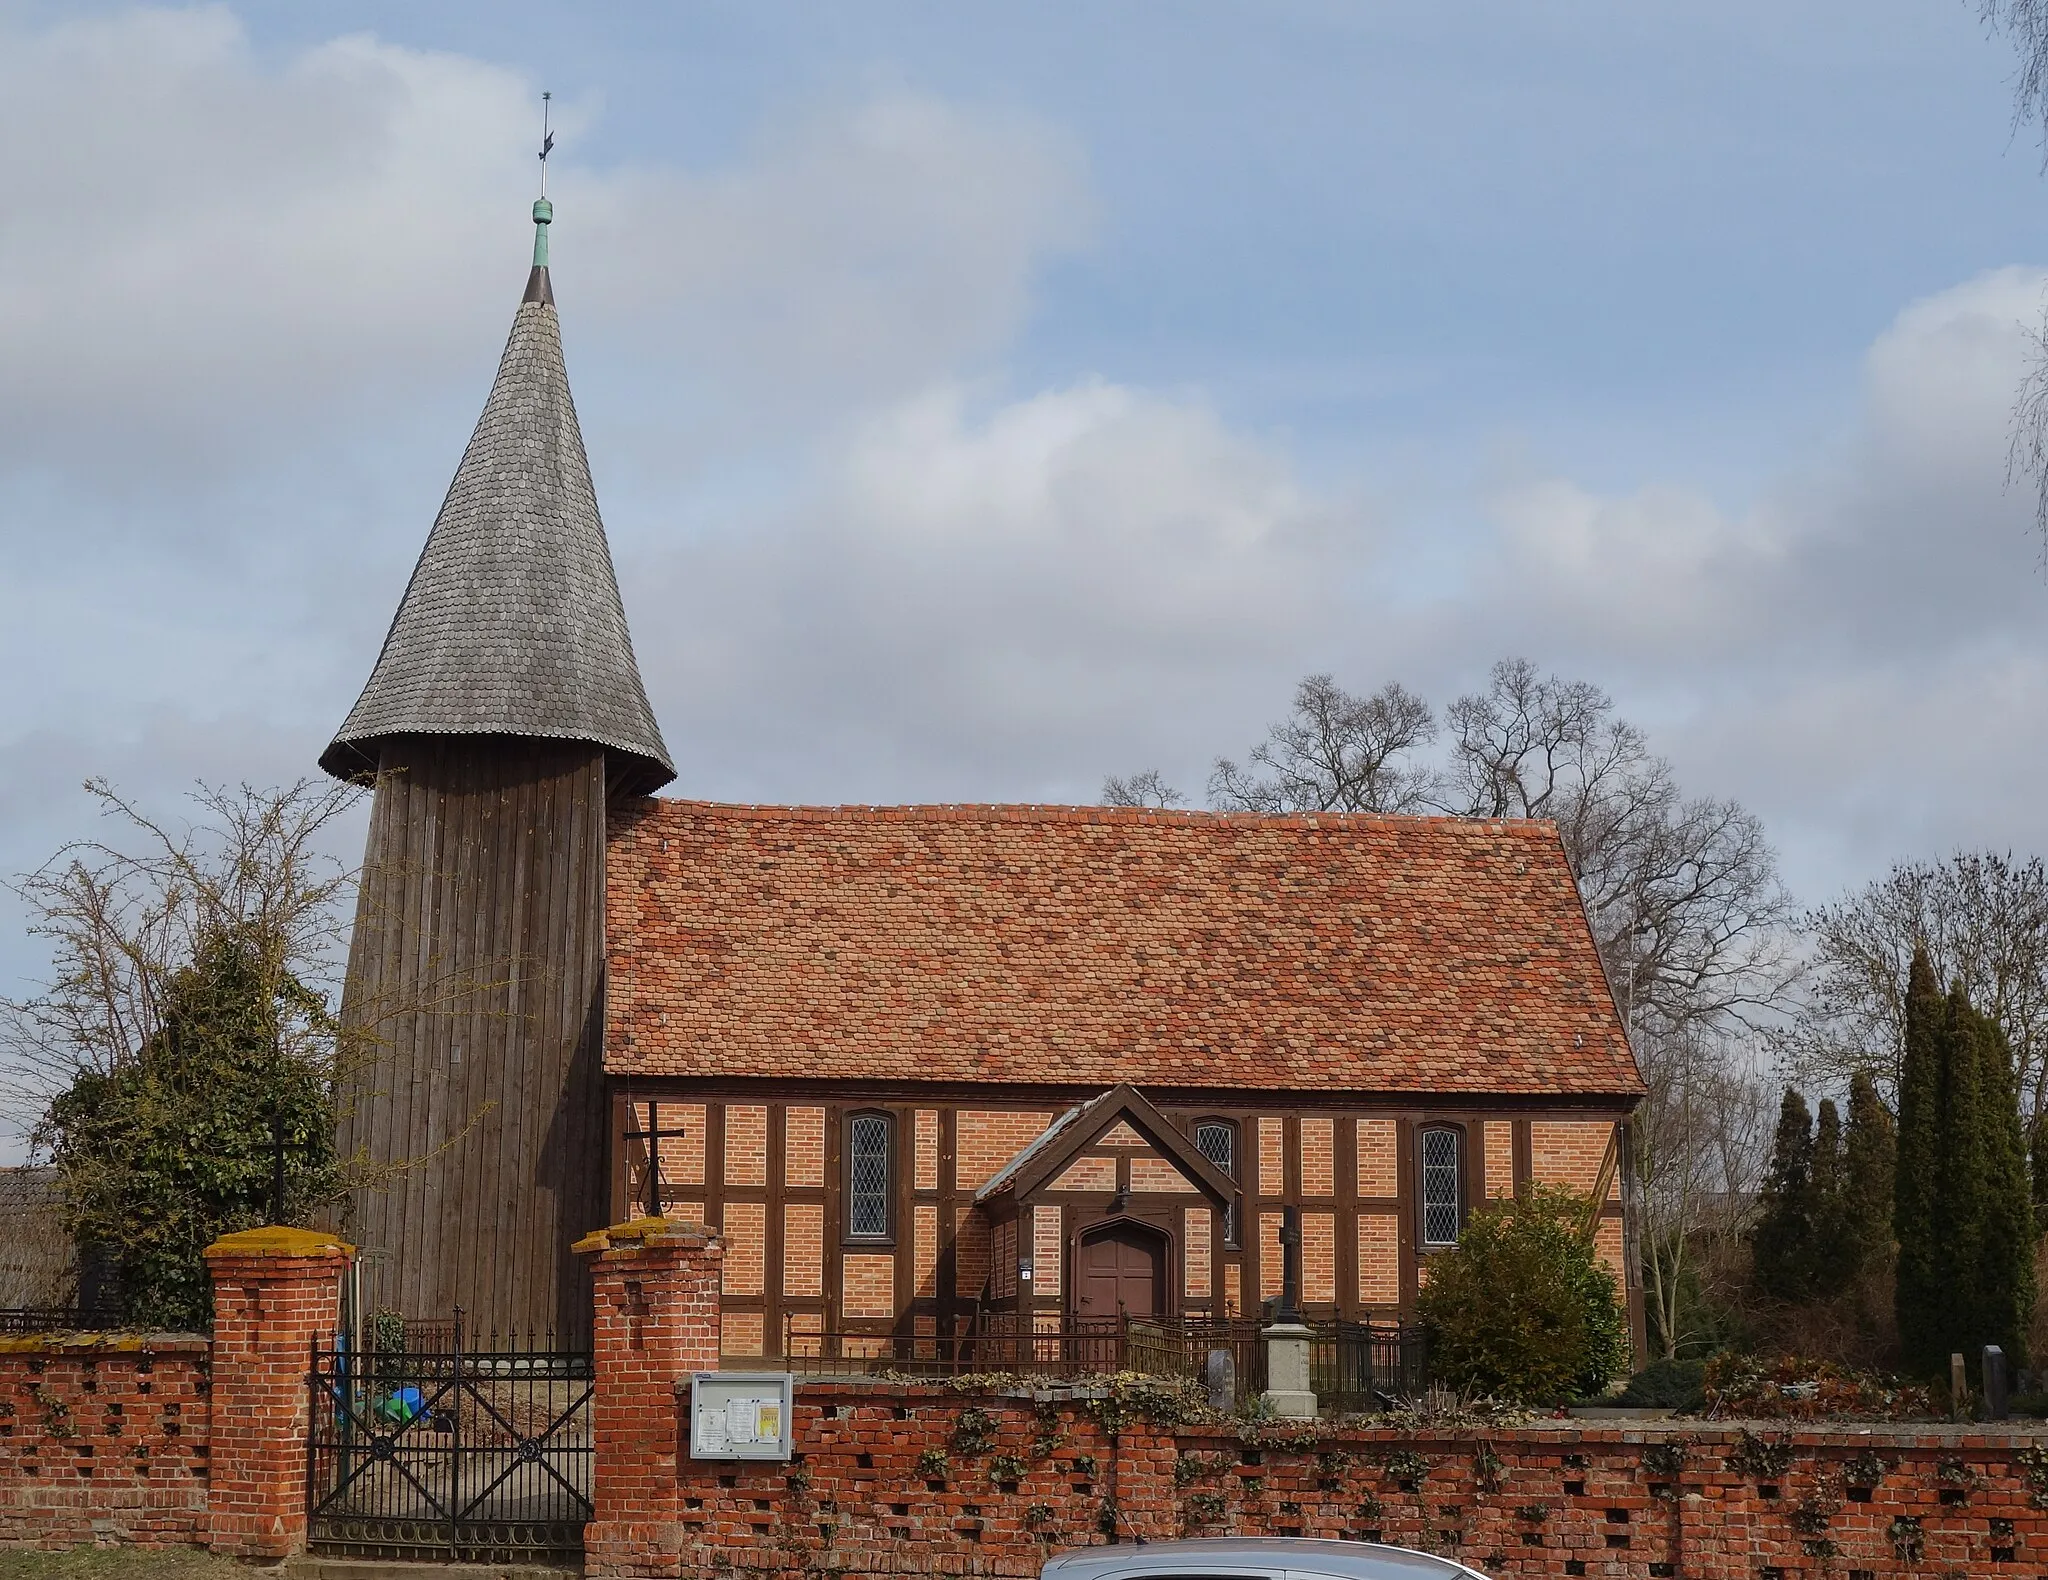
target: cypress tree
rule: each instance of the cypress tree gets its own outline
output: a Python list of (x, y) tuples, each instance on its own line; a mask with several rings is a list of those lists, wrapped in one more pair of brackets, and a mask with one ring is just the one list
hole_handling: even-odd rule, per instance
[(1994, 1157), (1985, 1121), (1996, 1097), (1984, 1088), (1987, 1066), (1978, 1044), (1978, 1019), (1959, 983), (1953, 984), (1944, 1005), (1943, 1070), (1945, 1085), (1939, 1135), (1942, 1151), (1938, 1176), (1936, 1208), (1940, 1237), (1937, 1260), (1944, 1291), (1940, 1354), (1958, 1351), (1974, 1361), (1977, 1345), (1990, 1339), (1976, 1337), (1985, 1320), (1989, 1279), (1981, 1264), (1987, 1252), (1988, 1204), (1993, 1193)]
[(1844, 1157), (1843, 1218), (1845, 1233), (1851, 1247), (1850, 1273), (1852, 1277), (1886, 1265), (1892, 1254), (1892, 1201), (1897, 1165), (1897, 1142), (1893, 1120), (1868, 1072), (1858, 1072), (1851, 1080)]
[(1756, 1279), (1763, 1292), (1794, 1303), (1808, 1298), (1813, 1289), (1814, 1213), (1814, 1143), (1811, 1117), (1804, 1096), (1788, 1086), (1785, 1092), (1752, 1243)]
[(1810, 1215), (1812, 1230), (1808, 1283), (1813, 1296), (1825, 1296), (1838, 1292), (1855, 1270), (1857, 1249), (1849, 1226), (1844, 1142), (1838, 1107), (1831, 1098), (1819, 1103), (1811, 1166)]
[(2013, 1062), (2008, 1041), (1996, 1020), (1971, 1008), (1958, 989), (1959, 1022), (1964, 1031), (1959, 1050), (1974, 1059), (1973, 1090), (1978, 1106), (1971, 1123), (1978, 1136), (1982, 1165), (1976, 1209), (1978, 1249), (1971, 1286), (1971, 1327), (1957, 1336), (1974, 1357), (1984, 1343), (1999, 1343), (2015, 1365), (2025, 1363), (2024, 1345), (2034, 1303), (2033, 1254), (2033, 1208)]
[(1974, 1358), (1985, 1343), (2000, 1343), (2015, 1360), (2023, 1359), (2025, 1334), (2033, 1306), (2033, 1204), (2010, 1049), (1997, 1022), (1973, 1009), (1959, 983), (1939, 1000), (1923, 953), (1915, 955), (1907, 1002), (1906, 1042), (1900, 1080), (1900, 1116), (1894, 1222), (1899, 1246), (1897, 1312), (1904, 1360), (1912, 1371), (1938, 1376), (1952, 1351)]
[(1893, 1203), (1893, 1232), (1897, 1247), (1895, 1309), (1903, 1359), (1909, 1370), (1922, 1375), (1936, 1375), (1947, 1361), (1942, 1242), (1944, 1229), (1939, 1212), (1946, 1014), (1926, 951), (1916, 950), (1909, 969), (1898, 1092), (1899, 1104)]
[(2048, 1235), (2048, 1111), (2036, 1115), (2031, 1128), (2029, 1152), (2036, 1237)]

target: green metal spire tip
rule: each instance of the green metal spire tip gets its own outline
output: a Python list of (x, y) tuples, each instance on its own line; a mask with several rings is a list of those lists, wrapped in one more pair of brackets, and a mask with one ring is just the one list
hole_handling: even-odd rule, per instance
[(548, 228), (552, 221), (553, 214), (552, 205), (548, 199), (541, 197), (533, 204), (532, 215), (536, 229), (533, 259), (533, 267), (547, 269), (549, 261)]

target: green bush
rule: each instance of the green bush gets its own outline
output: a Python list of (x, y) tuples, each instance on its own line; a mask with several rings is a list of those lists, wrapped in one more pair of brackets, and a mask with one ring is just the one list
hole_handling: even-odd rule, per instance
[(1612, 1274), (1600, 1264), (1582, 1230), (1594, 1207), (1589, 1198), (1549, 1185), (1477, 1212), (1466, 1224), (1456, 1246), (1432, 1258), (1417, 1312), (1430, 1333), (1431, 1370), (1437, 1380), (1460, 1390), (1522, 1404), (1547, 1404), (1601, 1391), (1629, 1360), (1626, 1322)]
[(171, 973), (163, 989), (159, 1028), (127, 1063), (110, 1070), (86, 1069), (52, 1101), (44, 1127), (64, 1186), (68, 1226), (81, 1244), (103, 1248), (117, 1272), (126, 1318), (141, 1325), (189, 1329), (209, 1326), (212, 1300), (203, 1250), (219, 1236), (269, 1221), (277, 1140), (285, 1142), (283, 1222), (298, 1223), (337, 1193), (340, 1180), (331, 1085), (323, 1067), (291, 1053), (290, 1023), (324, 1029), (329, 1020), (325, 999), (265, 958), (261, 936), (246, 928), (202, 936), (191, 963)]
[(1626, 1406), (1687, 1411), (1696, 1411), (1704, 1407), (1704, 1362), (1695, 1360), (1665, 1359), (1657, 1361), (1634, 1375), (1615, 1402)]

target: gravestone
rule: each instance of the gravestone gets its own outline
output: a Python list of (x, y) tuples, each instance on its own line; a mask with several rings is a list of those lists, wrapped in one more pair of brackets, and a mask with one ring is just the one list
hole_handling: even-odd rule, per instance
[(2001, 1346), (1993, 1344), (1982, 1347), (1982, 1374), (1985, 1420), (2004, 1421), (2009, 1416), (2009, 1388), (2006, 1357)]
[(1237, 1386), (1234, 1358), (1229, 1349), (1218, 1348), (1209, 1350), (1206, 1360), (1206, 1381), (1210, 1408), (1222, 1412), (1235, 1410)]

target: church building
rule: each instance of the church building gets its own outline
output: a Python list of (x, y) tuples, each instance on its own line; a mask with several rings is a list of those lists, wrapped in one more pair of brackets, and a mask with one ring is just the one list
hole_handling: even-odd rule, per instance
[(678, 774), (644, 695), (569, 390), (547, 258), (550, 207), (537, 203), (535, 259), (492, 390), (361, 697), (320, 762), (332, 774), (374, 780), (375, 796), (344, 1014), (367, 1048), (344, 1082), (342, 1149), (380, 1171), (352, 1205), (368, 1302), (424, 1317), (462, 1306), (474, 1324), (588, 1334), (586, 1283), (568, 1245), (598, 1225), (653, 1209), (704, 1221), (724, 1235), (723, 1351), (737, 1365), (815, 1352), (854, 1335), (939, 1338), (1006, 1321), (1046, 1327), (1102, 1316), (1250, 1316), (1280, 1291), (1282, 1218), (1297, 1210), (1309, 1317), (1399, 1318), (1475, 1208), (1537, 1182), (1561, 1182), (1595, 1198), (1594, 1244), (1623, 1280), (1640, 1336), (1626, 1122), (1644, 1090), (1555, 830), (1549, 823), (1331, 814), (1261, 815), (1024, 805), (759, 807), (657, 797)]

